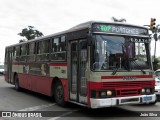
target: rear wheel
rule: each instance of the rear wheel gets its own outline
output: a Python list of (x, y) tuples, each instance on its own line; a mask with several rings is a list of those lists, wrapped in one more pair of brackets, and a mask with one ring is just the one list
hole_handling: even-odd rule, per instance
[(19, 85), (19, 80), (17, 74), (15, 77), (15, 88), (17, 91), (21, 91), (19, 90), (21, 89)]
[(56, 82), (56, 84), (54, 86), (54, 95), (55, 101), (58, 105), (63, 106), (65, 106), (66, 102), (64, 100), (64, 89), (62, 83), (60, 81)]

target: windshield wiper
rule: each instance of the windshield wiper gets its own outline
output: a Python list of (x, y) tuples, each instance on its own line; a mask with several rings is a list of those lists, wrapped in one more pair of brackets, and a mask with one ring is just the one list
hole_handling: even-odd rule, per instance
[(112, 73), (112, 75), (115, 75), (117, 73), (118, 69), (118, 67), (116, 67)]
[(129, 61), (133, 62), (142, 72), (143, 74), (147, 74), (146, 73), (141, 67), (135, 60), (137, 59), (134, 58), (130, 58)]

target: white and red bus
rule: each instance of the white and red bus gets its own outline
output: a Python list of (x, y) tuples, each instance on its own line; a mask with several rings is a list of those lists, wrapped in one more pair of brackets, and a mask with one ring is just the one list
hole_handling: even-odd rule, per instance
[(71, 102), (92, 108), (98, 108), (114, 106), (125, 104), (154, 104), (156, 100), (156, 97), (154, 93), (154, 87), (155, 83), (153, 73), (150, 50), (150, 39), (148, 29), (144, 27), (121, 23), (113, 23), (105, 22), (91, 21), (76, 26), (68, 30), (55, 34), (38, 38), (6, 47), (5, 60), (5, 80), (9, 83), (14, 84), (16, 89), (19, 90), (23, 88), (49, 96), (54, 96), (55, 100), (58, 104), (63, 106), (67, 102)]

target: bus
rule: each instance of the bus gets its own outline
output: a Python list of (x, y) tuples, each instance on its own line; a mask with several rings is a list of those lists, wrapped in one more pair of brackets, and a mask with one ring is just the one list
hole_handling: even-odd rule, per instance
[(50, 35), (41, 37), (9, 46), (5, 48), (5, 81), (14, 85), (16, 90), (20, 90), (22, 88), (49, 96), (54, 97), (55, 101), (58, 105), (63, 106), (68, 102), (70, 102), (91, 108), (99, 108), (130, 104), (156, 104), (156, 96), (154, 92), (155, 82), (150, 50), (150, 44), (151, 40), (149, 35), (149, 31), (146, 27), (122, 23), (109, 22), (89, 21), (73, 27), (65, 31)]

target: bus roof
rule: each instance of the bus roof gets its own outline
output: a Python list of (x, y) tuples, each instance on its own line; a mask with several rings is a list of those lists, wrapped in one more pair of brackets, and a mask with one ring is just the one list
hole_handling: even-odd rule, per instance
[(130, 24), (119, 22), (113, 22), (99, 21), (87, 21), (89, 22), (85, 22), (77, 25), (67, 30), (60, 32), (52, 34), (45, 36), (39, 37), (34, 39), (19, 43), (8, 46), (6, 47), (9, 47), (17, 45), (21, 45), (22, 44), (31, 42), (43, 39), (47, 39), (53, 37), (53, 36), (57, 36), (61, 35), (75, 31), (85, 29), (89, 28), (87, 29), (90, 29), (92, 25), (92, 24), (97, 23), (103, 23), (114, 24), (121, 25), (132, 26), (141, 28), (148, 29), (147, 27), (143, 26), (141, 26)]

